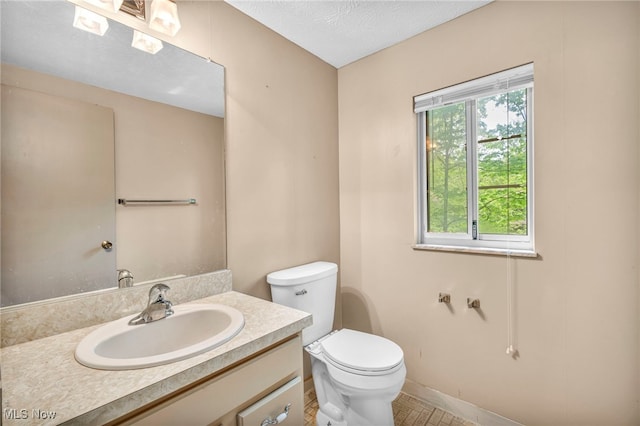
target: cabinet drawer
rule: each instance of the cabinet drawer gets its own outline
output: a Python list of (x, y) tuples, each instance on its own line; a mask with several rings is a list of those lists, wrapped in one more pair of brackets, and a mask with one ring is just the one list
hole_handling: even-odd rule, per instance
[[(251, 402), (270, 389), (274, 389), (280, 384), (302, 374), (302, 348), (300, 337), (296, 337), (259, 356), (248, 361), (233, 369), (182, 393), (120, 424), (143, 426), (207, 425), (231, 411)], [(301, 397), (303, 392), (299, 390)]]
[(304, 407), (302, 381), (299, 376), (289, 382), (260, 400), (241, 412), (237, 414), (237, 426), (263, 426), (274, 424), (269, 422), (270, 420), (274, 421), (277, 417), (279, 421), (277, 424), (296, 426), (304, 424)]

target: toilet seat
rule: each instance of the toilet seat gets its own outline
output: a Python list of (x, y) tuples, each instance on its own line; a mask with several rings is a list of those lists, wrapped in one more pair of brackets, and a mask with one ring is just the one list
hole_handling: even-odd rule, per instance
[(383, 337), (348, 329), (343, 329), (327, 336), (319, 341), (322, 352), (326, 360), (336, 368), (353, 374), (373, 376), (390, 374), (403, 367), (403, 351), (397, 344)]

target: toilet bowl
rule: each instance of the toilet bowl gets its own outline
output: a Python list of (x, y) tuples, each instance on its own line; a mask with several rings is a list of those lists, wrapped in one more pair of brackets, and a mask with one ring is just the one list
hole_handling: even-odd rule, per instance
[[(391, 403), (398, 395), (403, 385), (406, 374), (402, 350), (393, 342), (379, 336), (348, 329), (344, 329), (334, 332), (305, 347), (306, 351), (311, 355), (312, 373), (319, 405), (319, 415), (335, 426), (339, 422), (350, 426), (393, 425), (393, 419)], [(329, 424), (323, 420), (318, 425), (324, 426)]]
[(337, 265), (327, 262), (316, 262), (271, 273), (266, 278), (271, 287), (273, 302), (281, 304), (312, 313), (314, 325), (302, 331), (303, 346), (311, 358), (312, 374), (319, 407), (315, 422), (320, 426), (390, 426), (394, 425), (391, 403), (398, 395), (404, 383), (406, 375), (402, 349), (391, 340), (371, 334), (349, 329), (330, 331), (333, 320), (337, 274)]

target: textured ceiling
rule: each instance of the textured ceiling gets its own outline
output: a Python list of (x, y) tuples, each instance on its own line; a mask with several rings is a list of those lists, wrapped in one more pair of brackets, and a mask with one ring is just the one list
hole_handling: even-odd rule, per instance
[(308, 0), (224, 0), (229, 4), (337, 68), (341, 67), (485, 5), (493, 0), (470, 1), (452, 0), (441, 1), (431, 0), (398, 1), (388, 0), (344, 0), (340, 1)]

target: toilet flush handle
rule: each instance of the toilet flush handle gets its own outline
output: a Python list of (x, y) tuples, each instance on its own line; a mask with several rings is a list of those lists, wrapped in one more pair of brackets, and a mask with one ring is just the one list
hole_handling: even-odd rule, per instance
[(294, 293), (296, 294), (294, 295), (299, 296), (307, 294), (307, 290), (305, 289), (303, 289)]
[(260, 426), (274, 425), (279, 424), (285, 421), (288, 416), (291, 404), (290, 403), (285, 406), (285, 407), (283, 412), (279, 414), (273, 420), (270, 416), (262, 421)]

